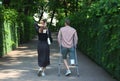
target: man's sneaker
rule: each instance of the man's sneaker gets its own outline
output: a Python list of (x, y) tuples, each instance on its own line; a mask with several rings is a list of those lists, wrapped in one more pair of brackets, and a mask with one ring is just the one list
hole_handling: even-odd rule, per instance
[(43, 72), (42, 71), (41, 76), (45, 76), (45, 73)]
[(38, 71), (38, 76), (42, 76), (42, 69), (41, 67)]
[(69, 71), (68, 69), (65, 74), (65, 76), (69, 76), (71, 73), (70, 69)]

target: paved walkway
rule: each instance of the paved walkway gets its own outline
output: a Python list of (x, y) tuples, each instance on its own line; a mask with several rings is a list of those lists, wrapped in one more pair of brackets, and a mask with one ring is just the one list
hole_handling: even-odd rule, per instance
[(54, 34), (54, 41), (50, 48), (51, 48), (51, 57), (50, 55), (51, 61), (51, 65), (47, 67), (46, 74), (46, 76), (44, 77), (38, 77), (37, 74), (38, 67), (37, 62), (37, 53), (36, 49), (37, 41), (38, 40), (34, 39), (28, 43), (24, 44), (20, 46), (15, 50), (11, 52), (6, 56), (2, 58), (0, 58), (0, 81), (116, 81), (100, 67), (83, 54), (79, 52), (76, 53), (78, 53), (79, 69), (80, 76), (78, 77), (77, 77), (73, 67), (72, 70), (73, 74), (72, 75), (68, 77), (64, 76), (64, 67), (62, 68), (61, 73), (62, 74), (59, 78), (58, 73), (58, 58), (60, 54), (58, 45), (56, 41), (56, 37)]

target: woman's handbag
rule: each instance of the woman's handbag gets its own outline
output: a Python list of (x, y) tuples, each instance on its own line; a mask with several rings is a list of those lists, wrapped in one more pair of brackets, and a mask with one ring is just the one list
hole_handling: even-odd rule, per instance
[(47, 30), (48, 38), (47, 39), (48, 45), (51, 45), (52, 41), (52, 39), (49, 33), (49, 30)]
[(51, 45), (51, 42), (49, 36), (47, 39), (48, 44)]

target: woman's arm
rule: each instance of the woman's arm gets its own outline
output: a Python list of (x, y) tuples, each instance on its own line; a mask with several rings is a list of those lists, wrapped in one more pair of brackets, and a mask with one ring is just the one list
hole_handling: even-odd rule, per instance
[(34, 25), (36, 32), (39, 32), (39, 27), (37, 23), (35, 21)]

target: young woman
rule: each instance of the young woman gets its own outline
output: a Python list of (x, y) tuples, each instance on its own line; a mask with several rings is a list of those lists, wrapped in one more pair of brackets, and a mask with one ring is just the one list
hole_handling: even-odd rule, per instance
[(38, 44), (37, 48), (38, 56), (38, 66), (39, 64), (38, 76), (45, 76), (45, 72), (46, 66), (48, 66), (50, 63), (50, 50), (49, 45), (47, 41), (48, 36), (51, 40), (52, 43), (51, 31), (50, 33), (50, 31), (46, 26), (46, 20), (42, 20), (37, 24), (35, 26), (38, 36)]

